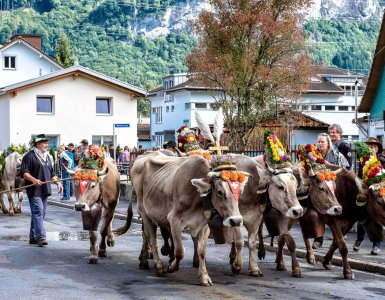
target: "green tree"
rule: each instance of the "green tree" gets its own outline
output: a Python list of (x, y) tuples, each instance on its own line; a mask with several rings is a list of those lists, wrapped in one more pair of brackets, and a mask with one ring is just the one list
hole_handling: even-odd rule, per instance
[(59, 40), (59, 41), (56, 46), (56, 58), (57, 62), (67, 68), (68, 67), (73, 66), (74, 60), (74, 56), (68, 39), (66, 35), (62, 35)]
[(269, 114), (278, 99), (293, 99), (298, 97), (299, 93), (304, 87), (301, 83), (308, 82), (310, 59), (304, 51), (304, 32), (299, 28), (300, 11), (311, 3), (307, 0), (209, 0), (214, 10), (208, 11), (203, 11), (193, 25), (200, 40), (199, 46), (195, 48), (187, 60), (189, 70), (195, 78), (209, 86), (221, 91), (220, 96), (216, 98), (217, 105), (223, 108), (225, 121), (229, 128), (230, 144), (240, 143), (238, 147), (242, 148), (247, 144), (250, 135), (264, 117)]

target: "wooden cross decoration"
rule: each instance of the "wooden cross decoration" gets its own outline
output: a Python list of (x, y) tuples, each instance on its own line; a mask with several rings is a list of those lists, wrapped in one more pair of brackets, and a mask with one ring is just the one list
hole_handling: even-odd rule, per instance
[(222, 156), (222, 150), (228, 150), (228, 147), (226, 146), (220, 146), (220, 142), (218, 141), (216, 141), (216, 146), (212, 147), (209, 147), (209, 150), (212, 151), (217, 151), (217, 155), (220, 156)]

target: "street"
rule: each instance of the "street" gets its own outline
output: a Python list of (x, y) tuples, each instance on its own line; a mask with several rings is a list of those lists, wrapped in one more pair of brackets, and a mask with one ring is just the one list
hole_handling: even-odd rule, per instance
[[(385, 299), (384, 276), (356, 271), (356, 281), (343, 280), (341, 267), (333, 267), (332, 271), (325, 271), (320, 263), (311, 267), (302, 258), (300, 261), (303, 278), (292, 278), (290, 260), (285, 256), (287, 272), (275, 271), (275, 253), (268, 252), (265, 260), (258, 262), (264, 276), (260, 278), (254, 278), (247, 275), (247, 262), (248, 256), (246, 248), (243, 254), (244, 267), (242, 273), (236, 276), (232, 274), (228, 260), (229, 245), (214, 245), (213, 240), (209, 241), (207, 260), (208, 271), (214, 283), (214, 287), (202, 287), (198, 285), (197, 270), (192, 267), (192, 257), (193, 251), (191, 238), (185, 234), (184, 239), (186, 255), (181, 264), (181, 268), (178, 272), (161, 277), (156, 277), (154, 269), (142, 270), (138, 268), (138, 258), (141, 247), (141, 226), (134, 223), (128, 233), (123, 236), (117, 237), (115, 247), (107, 249), (109, 258), (100, 260), (98, 265), (88, 265), (89, 245), (88, 232), (82, 230), (81, 217), (78, 212), (60, 207), (49, 205), (46, 220), (48, 247), (42, 248), (28, 244), (28, 234), (30, 218), (29, 207), (24, 207), (24, 212), (13, 217), (0, 214), (0, 277), (3, 287), (0, 295), (1, 299), (173, 299), (283, 299), (381, 299)], [(114, 229), (124, 224), (122, 220), (114, 220)], [(165, 257), (162, 262), (168, 262)]]

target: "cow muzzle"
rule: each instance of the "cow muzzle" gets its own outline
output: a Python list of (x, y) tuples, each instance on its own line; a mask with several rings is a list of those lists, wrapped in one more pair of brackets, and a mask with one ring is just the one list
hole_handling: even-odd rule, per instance
[(293, 219), (301, 217), (303, 214), (303, 210), (302, 206), (298, 205), (293, 207), (292, 207), (286, 212), (285, 216)]
[(239, 226), (243, 224), (243, 220), (242, 216), (232, 216), (227, 218), (223, 221), (223, 225), (229, 227), (235, 227)]
[(333, 206), (327, 210), (327, 214), (330, 215), (334, 216), (335, 215), (340, 215), (342, 212), (342, 207), (340, 206)]
[(90, 210), (89, 206), (85, 203), (75, 203), (74, 207), (75, 211), (88, 211)]

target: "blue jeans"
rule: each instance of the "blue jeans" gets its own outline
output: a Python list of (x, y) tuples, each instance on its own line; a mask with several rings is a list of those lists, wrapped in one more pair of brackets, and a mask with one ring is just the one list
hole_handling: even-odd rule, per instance
[(46, 237), (46, 232), (44, 224), (44, 220), (46, 213), (47, 204), (47, 200), (48, 196), (44, 196), (46, 197), (34, 197), (29, 199), (30, 206), (31, 210), (31, 216), (30, 235), (30, 239), (35, 239), (39, 240), (47, 238)]
[[(70, 184), (69, 180), (64, 180), (63, 182), (63, 197), (69, 199), (70, 197)], [(61, 176), (63, 179), (65, 178), (69, 178), (70, 176), (66, 171), (62, 171)]]

